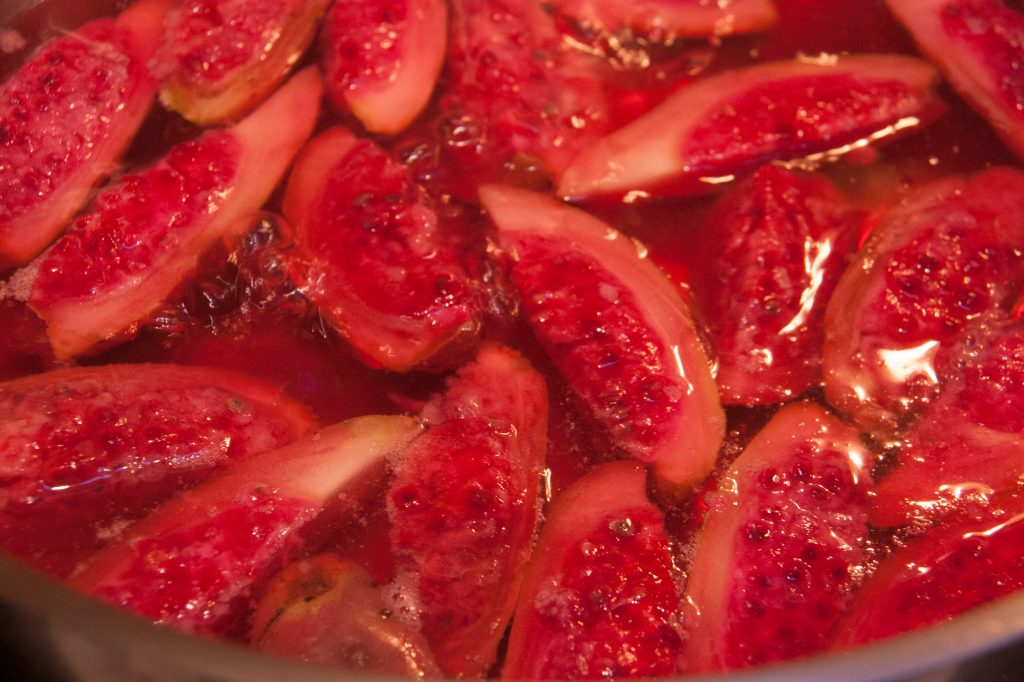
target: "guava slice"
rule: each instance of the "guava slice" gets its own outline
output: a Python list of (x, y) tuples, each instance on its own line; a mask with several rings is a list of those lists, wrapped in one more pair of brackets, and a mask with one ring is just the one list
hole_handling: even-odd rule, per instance
[(47, 323), (49, 339), (56, 355), (63, 359), (86, 353), (98, 345), (113, 342), (133, 332), (195, 268), (200, 257), (217, 239), (230, 238), (250, 228), (260, 207), (265, 202), (310, 133), (317, 116), (322, 88), (317, 70), (310, 68), (296, 76), (258, 109), (233, 128), (208, 131), (200, 137), (177, 145), (156, 166), (125, 176), (97, 196), (90, 207), (50, 249), (20, 275), (30, 280), (28, 303)]
[(511, 277), (520, 294), (523, 317), (560, 372), (628, 455), (652, 465), (663, 483), (680, 490), (701, 480), (712, 470), (723, 438), (725, 420), (708, 360), (679, 289), (643, 254), (639, 245), (596, 218), (544, 195), (510, 187), (488, 186), (481, 189), (481, 201), (498, 230), (501, 245), (509, 254)]
[(918, 127), (934, 118), (941, 107), (932, 88), (938, 76), (932, 66), (919, 59), (898, 55), (851, 55), (818, 60), (805, 58), (767, 63), (730, 71), (699, 80), (673, 94), (649, 112), (580, 152), (560, 176), (557, 193), (564, 198), (579, 199), (599, 195), (626, 195), (632, 192), (687, 194), (705, 192), (768, 161), (837, 155)]

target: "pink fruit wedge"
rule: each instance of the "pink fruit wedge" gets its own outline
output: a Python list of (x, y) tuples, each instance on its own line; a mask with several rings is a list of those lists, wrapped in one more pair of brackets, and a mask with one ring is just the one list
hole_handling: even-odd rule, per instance
[(865, 581), (837, 636), (836, 648), (844, 648), (945, 621), (967, 610), (1024, 588), (1024, 554), (1020, 551), (1024, 538), (1024, 504), (1019, 497), (1005, 496), (994, 501), (989, 511), (980, 518), (969, 517), (931, 528), (882, 561), (873, 575)]
[(1024, 43), (1024, 16), (1018, 3), (1014, 10), (1002, 0), (886, 0), (890, 10), (911, 33), (920, 48), (943, 72), (954, 88), (986, 118), (1006, 143), (1020, 158), (1024, 159), (1024, 78), (1021, 73), (1021, 50)]
[(596, 218), (546, 196), (508, 187), (488, 186), (481, 189), (480, 199), (498, 229), (502, 247), (510, 254), (511, 277), (520, 294), (523, 312), (535, 335), (567, 381), (630, 456), (652, 464), (660, 480), (679, 490), (704, 478), (713, 467), (724, 432), (724, 416), (708, 361), (679, 290), (641, 251), (636, 243)]
[(397, 571), (394, 589), (396, 602), (415, 605), (422, 630), (445, 674), (455, 677), (482, 677), (494, 664), (533, 545), (540, 509), (539, 486), (547, 448), (548, 401), (544, 379), (520, 355), (506, 348), (486, 344), (474, 362), (464, 367), (423, 413), (430, 426), (393, 465), (394, 476), (387, 497)]
[(515, 613), (502, 678), (512, 680), (543, 679), (555, 680), (647, 678), (676, 673), (682, 644), (679, 610), (680, 597), (661, 511), (647, 499), (645, 467), (635, 462), (615, 462), (603, 465), (572, 484), (553, 503), (527, 574)]
[(0, 384), (0, 534), (0, 546), (35, 566), (65, 578), (77, 562), (104, 545), (122, 528), (177, 492), (196, 484), (234, 462), (288, 444), (314, 427), (309, 412), (267, 384), (233, 372), (166, 365), (111, 365), (53, 371)]
[(171, 0), (141, 0), (114, 19), (99, 19), (44, 45), (0, 90), (0, 212), (0, 271), (29, 261), (48, 245), (88, 198), (93, 186), (113, 168), (150, 109), (157, 85), (150, 79), (146, 66), (156, 43)]
[(197, 125), (208, 126), (238, 118), (252, 109), (279, 85), (302, 55), (314, 37), (317, 23), (329, 0), (183, 0), (170, 15), (151, 69), (161, 83), (161, 102)]
[(878, 527), (912, 523), (919, 526), (932, 522), (955, 508), (986, 505), (992, 494), (1017, 488), (1024, 473), (1024, 324), (1017, 320), (989, 315), (965, 329), (957, 344), (939, 351), (936, 358), (936, 371), (942, 385), (942, 393), (925, 411), (904, 437), (896, 468), (881, 481), (874, 496), (870, 521)]
[(935, 116), (939, 107), (932, 87), (937, 77), (933, 67), (918, 59), (896, 55), (856, 55), (813, 60), (803, 59), (762, 64), (705, 78), (677, 92), (648, 113), (581, 152), (561, 176), (557, 193), (566, 198), (582, 198), (598, 195), (622, 195), (637, 191), (682, 194), (699, 193), (770, 160), (803, 158), (815, 155), (838, 154), (919, 126)]
[(440, 677), (441, 673), (426, 641), (416, 628), (392, 612), (383, 598), (381, 589), (364, 570), (355, 564), (330, 554), (322, 554), (293, 563), (273, 578), (254, 613), (251, 643), (256, 649), (273, 654), (352, 669), (418, 679)]
[(536, 0), (453, 0), (446, 78), (448, 85), (439, 101), (439, 129), (442, 163), (459, 169), (460, 175), (451, 179), (467, 200), (474, 200), (480, 184), (507, 181), (507, 176), (554, 175), (561, 172), (577, 152), (600, 137), (608, 127), (609, 105), (592, 60), (567, 46), (553, 19)]
[(248, 631), (252, 610), (264, 584), (302, 544), (297, 534), (342, 487), (349, 494), (359, 494), (360, 482), (388, 455), (402, 449), (421, 429), (410, 417), (359, 417), (324, 429), (289, 446), (254, 457), (170, 501), (127, 530), (123, 536), (90, 559), (71, 579), (70, 585), (110, 603), (130, 609), (156, 622), (199, 634), (243, 637)]
[(779, 17), (772, 0), (733, 0), (723, 3), (704, 0), (552, 0), (551, 4), (562, 14), (582, 23), (585, 27), (617, 31), (628, 28), (645, 36), (654, 32), (671, 37), (689, 37), (718, 36), (762, 31), (774, 25)]
[(813, 403), (802, 403), (784, 407), (752, 441), (721, 479), (718, 490), (707, 497), (708, 508), (689, 570), (685, 597), (688, 637), (685, 655), (687, 671), (700, 672), (750, 667), (814, 653), (826, 647), (848, 603), (865, 561), (863, 549), (868, 534), (867, 510), (871, 454), (861, 445), (857, 433)]
[(969, 176), (948, 177), (915, 189), (881, 215), (870, 238), (843, 275), (827, 308), (823, 365), (827, 400), (863, 429), (891, 434), (937, 393), (938, 383), (933, 358), (942, 346), (950, 343), (967, 322), (994, 308), (1009, 308), (1024, 283), (1024, 255), (1019, 248), (1024, 241), (1024, 173), (1013, 168), (997, 168)]
[(284, 213), (294, 227), (299, 254), (292, 266), (292, 275), (325, 317), (371, 363), (399, 372), (423, 363), (446, 347), (474, 344), (481, 323), (478, 285), (470, 280), (453, 246), (446, 245), (437, 217), (405, 168), (371, 141), (358, 139), (341, 126), (318, 135), (301, 153), (286, 188)]
[(324, 71), (327, 92), (334, 105), (341, 111), (351, 111), (369, 132), (390, 136), (403, 131), (426, 107), (442, 69), (446, 52), (448, 25), (448, 7), (445, 0), (365, 0), (361, 2), (335, 2), (329, 11), (321, 32), (321, 65)]
[(311, 68), (296, 76), (259, 109), (233, 128), (213, 131), (173, 148), (161, 162), (146, 170), (125, 176), (97, 196), (90, 210), (75, 221), (67, 233), (21, 276), (30, 278), (29, 305), (46, 321), (51, 344), (58, 358), (73, 357), (133, 331), (174, 290), (195, 267), (200, 256), (216, 241), (246, 231), (311, 131), (318, 112), (321, 89), (319, 74)]
[(723, 403), (745, 405), (768, 404), (790, 399), (820, 383), (825, 308), (849, 257), (856, 248), (861, 216), (825, 177), (792, 172), (770, 164), (736, 186), (719, 201), (706, 219), (698, 247), (701, 257), (693, 283), (696, 300), (709, 327), (718, 362), (717, 381)]

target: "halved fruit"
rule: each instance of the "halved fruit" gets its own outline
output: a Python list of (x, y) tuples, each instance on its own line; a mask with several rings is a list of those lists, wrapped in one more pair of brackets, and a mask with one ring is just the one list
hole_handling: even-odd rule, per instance
[(0, 222), (0, 271), (30, 261), (54, 238), (88, 198), (95, 183), (111, 171), (148, 113), (157, 87), (146, 69), (171, 0), (142, 0), (114, 19), (98, 19), (44, 45), (0, 90)]
[(1012, 9), (1002, 0), (886, 0), (894, 15), (911, 33), (920, 48), (943, 72), (955, 89), (985, 117), (1010, 148), (1020, 157), (1024, 159), (1024, 79), (1021, 74), (1021, 50), (1024, 43), (1024, 14), (1018, 9)]
[(469, 278), (453, 245), (447, 244), (436, 215), (406, 169), (371, 141), (358, 139), (341, 126), (318, 135), (301, 153), (285, 191), (284, 212), (294, 228), (300, 257), (290, 264), (294, 279), (319, 307), (324, 317), (362, 354), (374, 364), (399, 372), (423, 363), (446, 347), (473, 346), (480, 328), (481, 306), (479, 286)]
[(154, 311), (194, 268), (200, 256), (218, 239), (229, 238), (250, 228), (258, 210), (270, 194), (311, 131), (317, 115), (321, 93), (320, 75), (313, 68), (297, 75), (259, 109), (233, 128), (213, 131), (174, 147), (162, 161), (147, 170), (125, 176), (96, 197), (90, 210), (77, 219), (66, 234), (20, 276), (30, 279), (29, 305), (46, 321), (51, 344), (58, 358), (67, 358), (87, 352), (95, 346), (133, 332), (141, 321)]
[(608, 104), (593, 61), (566, 45), (553, 20), (537, 0), (454, 0), (451, 4), (451, 27), (446, 75), (448, 86), (438, 105), (442, 166), (458, 169), (459, 176), (448, 178), (450, 189), (472, 201), (480, 184), (509, 181), (513, 177), (558, 175), (578, 151), (603, 134), (608, 125)]
[(725, 420), (708, 360), (679, 290), (641, 251), (639, 246), (601, 221), (550, 197), (509, 187), (487, 186), (479, 192), (482, 203), (498, 228), (502, 247), (510, 253), (511, 276), (521, 296), (522, 311), (535, 335), (567, 381), (630, 456), (653, 465), (662, 482), (680, 490), (703, 479), (713, 467), (724, 433)]
[(1024, 588), (1024, 554), (1020, 551), (1024, 538), (1024, 501), (1018, 496), (1002, 496), (994, 501), (989, 510), (979, 518), (970, 516), (933, 527), (882, 561), (873, 575), (865, 581), (837, 637), (836, 647), (840, 648), (875, 640), (947, 620), (958, 614)]
[(323, 554), (295, 562), (274, 577), (254, 612), (251, 643), (258, 650), (273, 654), (353, 669), (413, 678), (440, 677), (441, 673), (426, 641), (417, 629), (394, 614), (383, 597), (381, 587), (358, 565), (330, 554)]
[(0, 546), (35, 566), (65, 578), (78, 561), (103, 546), (125, 526), (183, 488), (193, 486), (229, 464), (289, 443), (310, 430), (314, 422), (307, 410), (264, 383), (234, 372), (166, 365), (113, 365), (60, 370), (0, 383)]
[(687, 671), (709, 671), (748, 667), (806, 655), (825, 648), (846, 609), (864, 566), (871, 455), (860, 443), (858, 433), (812, 402), (784, 407), (751, 442), (722, 478), (717, 491), (705, 498), (708, 506), (689, 570), (685, 597), (688, 637), (685, 655)]
[(940, 108), (933, 89), (936, 71), (923, 60), (897, 55), (856, 55), (813, 60), (807, 58), (763, 64), (710, 76), (678, 91), (645, 115), (582, 151), (560, 177), (557, 193), (566, 198), (583, 198), (595, 195), (622, 195), (637, 191), (683, 194), (699, 193), (773, 159), (791, 159), (840, 154), (921, 125), (935, 116)]
[(967, 322), (994, 308), (1008, 308), (1024, 283), (1024, 254), (1019, 247), (1024, 241), (1024, 172), (1000, 167), (969, 176), (948, 177), (916, 189), (883, 213), (865, 246), (844, 273), (826, 310), (826, 335), (824, 353), (825, 390), (828, 401), (863, 429), (889, 435), (914, 415), (939, 389), (933, 358), (942, 346), (950, 343)]
[(547, 446), (548, 403), (545, 382), (526, 360), (510, 349), (486, 345), (475, 361), (460, 371), (444, 393), (423, 411), (431, 426), (393, 464), (394, 476), (387, 498), (397, 570), (394, 589), (398, 603), (411, 605), (443, 671), (449, 676), (482, 677), (494, 664), (499, 644), (513, 610), (523, 572), (532, 549), (540, 511), (539, 487)]
[(719, 201), (705, 221), (698, 248), (701, 256), (693, 282), (696, 300), (709, 327), (718, 362), (717, 380), (723, 404), (750, 405), (780, 402), (802, 393), (820, 382), (825, 307), (857, 243), (861, 214), (853, 209), (842, 194), (823, 177), (792, 172), (769, 164), (735, 187)]
[(297, 534), (343, 486), (347, 495), (359, 494), (360, 482), (391, 454), (402, 449), (421, 430), (415, 420), (405, 417), (360, 417), (323, 429), (286, 447), (254, 457), (165, 503), (88, 561), (70, 580), (71, 586), (161, 623), (202, 634), (243, 637), (249, 632), (249, 619), (264, 584), (302, 545)]
[(321, 32), (322, 64), (328, 96), (341, 111), (350, 110), (369, 132), (392, 135), (403, 131), (426, 107), (443, 66), (446, 52), (448, 25), (448, 7), (445, 0), (370, 0), (361, 2), (335, 2), (329, 11)]
[(766, 30), (776, 23), (779, 14), (771, 0), (733, 0), (723, 3), (704, 0), (548, 0), (557, 12), (585, 25), (589, 28), (617, 32), (623, 29), (630, 29), (643, 35), (657, 34), (669, 40), (678, 37), (718, 36)]
[(988, 316), (966, 328), (955, 345), (940, 350), (936, 358), (936, 371), (942, 386), (942, 394), (910, 429), (898, 456), (898, 466), (878, 485), (872, 507), (871, 522), (878, 526), (930, 523), (958, 507), (985, 506), (993, 494), (1017, 488), (1024, 473), (1024, 323), (997, 315)]
[(161, 100), (166, 106), (198, 125), (208, 126), (234, 119), (247, 113), (277, 87), (302, 55), (314, 37), (318, 20), (329, 0), (186, 0), (171, 13), (159, 49), (152, 62), (152, 73), (161, 81)]
[(572, 484), (553, 503), (524, 583), (514, 618), (502, 678), (511, 680), (548, 679), (552, 680), (645, 678), (676, 673), (683, 644), (679, 614), (680, 597), (662, 513), (647, 497), (645, 466), (634, 462), (615, 462), (603, 465)]

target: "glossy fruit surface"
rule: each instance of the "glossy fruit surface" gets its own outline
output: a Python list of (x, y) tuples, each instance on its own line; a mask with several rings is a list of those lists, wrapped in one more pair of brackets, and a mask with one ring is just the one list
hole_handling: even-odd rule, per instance
[(696, 300), (708, 324), (718, 363), (716, 379), (723, 403), (745, 405), (768, 404), (792, 398), (820, 383), (825, 308), (857, 242), (860, 215), (825, 178), (795, 173), (774, 165), (764, 166), (720, 200), (704, 224), (702, 251), (710, 261), (702, 268), (703, 277), (694, 281)]
[(99, 19), (45, 45), (6, 82), (0, 92), (0, 220), (0, 271), (26, 262), (43, 250), (87, 199), (94, 185), (114, 168), (150, 108), (156, 86), (144, 66), (151, 55), (169, 2), (165, 0), (142, 0), (116, 19)]
[(336, 2), (330, 8), (321, 31), (323, 54), (322, 61), (327, 92), (333, 104), (342, 111), (351, 111), (369, 132), (392, 135), (403, 131), (426, 107), (444, 64), (448, 30), (448, 8), (445, 0), (372, 0), (365, 2)]
[(917, 127), (935, 114), (934, 69), (922, 60), (888, 55), (854, 55), (827, 60), (800, 59), (762, 64), (703, 79), (676, 92), (653, 110), (581, 152), (559, 178), (557, 194), (573, 199), (605, 194), (619, 196), (635, 191), (687, 194), (709, 191), (717, 183), (774, 159), (794, 159), (827, 153), (841, 153), (845, 146), (888, 137), (901, 130)]
[(547, 392), (543, 378), (514, 351), (486, 344), (475, 361), (459, 371), (444, 393), (422, 412), (430, 427), (393, 465), (394, 475), (386, 500), (393, 526), (392, 546), (397, 558), (398, 575), (394, 587), (400, 601), (415, 604), (424, 635), (432, 646), (441, 668), (447, 675), (480, 676), (493, 666), (532, 548), (540, 510), (539, 485), (547, 447)]
[(480, 326), (480, 286), (471, 280), (454, 245), (446, 240), (444, 227), (409, 174), (408, 170), (371, 141), (359, 139), (340, 126), (318, 135), (302, 152), (285, 190), (284, 213), (294, 227), (300, 253), (290, 270), (330, 323), (371, 363), (401, 372), (423, 363), (446, 347), (472, 346)]
[(31, 280), (28, 304), (47, 322), (49, 339), (56, 355), (61, 358), (76, 356), (124, 333), (131, 334), (196, 267), (199, 257), (219, 239), (232, 237), (250, 228), (263, 204), (312, 130), (321, 93), (320, 77), (312, 68), (297, 75), (262, 107), (231, 129), (213, 131), (175, 147), (156, 166), (124, 177), (94, 198), (91, 208), (23, 275)]
[(1018, 156), (1024, 158), (1024, 81), (1021, 76), (1020, 48), (1024, 40), (1024, 14), (1018, 4), (1001, 0), (887, 0), (890, 9), (912, 34), (923, 52), (936, 63), (959, 93), (974, 105)]
[(967, 177), (949, 177), (913, 190), (881, 216), (869, 240), (842, 277), (826, 313), (826, 338), (824, 354), (825, 391), (829, 402), (863, 428), (890, 433), (939, 391), (933, 357), (971, 320), (992, 309), (1008, 309), (1024, 281), (1024, 257), (1019, 247), (1024, 234), (1024, 172), (1010, 168), (995, 168)]
[(580, 679), (646, 677), (675, 673), (682, 644), (678, 613), (679, 595), (662, 514), (647, 498), (645, 469), (637, 463), (617, 462), (599, 467), (567, 489), (550, 510), (517, 606), (502, 677), (506, 679)]
[(142, 613), (153, 620), (197, 633), (245, 637), (258, 588), (302, 546), (298, 531), (315, 517), (329, 497), (409, 442), (420, 429), (413, 419), (402, 417), (362, 417), (321, 430), (289, 446), (254, 457), (164, 504), (87, 562), (72, 578), (71, 585), (109, 602)]
[(161, 81), (161, 99), (164, 104), (199, 125), (208, 126), (236, 119), (247, 113), (281, 83), (313, 39), (317, 20), (327, 4), (326, 0), (188, 0), (180, 3), (169, 16), (160, 46), (151, 66), (154, 76)]
[(718, 490), (708, 496), (704, 522), (694, 552), (686, 588), (687, 617), (691, 623), (685, 656), (687, 670), (697, 672), (749, 667), (809, 654), (825, 649), (854, 592), (865, 563), (864, 548), (868, 533), (869, 452), (860, 444), (857, 433), (813, 403), (797, 403), (783, 408), (753, 440), (720, 480)]
[(536, 337), (571, 385), (628, 455), (654, 465), (659, 477), (672, 486), (684, 487), (698, 481), (710, 471), (722, 439), (724, 421), (709, 364), (679, 291), (639, 250), (637, 245), (600, 220), (546, 196), (506, 187), (484, 187), (480, 196), (500, 235), (501, 244), (510, 254), (511, 277), (520, 293), (523, 312)]
[(551, 3), (560, 12), (583, 24), (590, 30), (601, 29), (615, 31), (630, 29), (642, 34), (655, 34), (660, 38), (664, 33), (671, 37), (725, 35), (763, 30), (772, 26), (779, 16), (772, 0), (734, 0), (724, 3), (708, 3), (702, 0), (555, 0)]
[(233, 372), (166, 365), (109, 366), (60, 370), (0, 383), (0, 458), (3, 504), (0, 513), (0, 544), (29, 563), (65, 578), (77, 563), (118, 535), (120, 530), (181, 489), (191, 487), (232, 463), (290, 443), (314, 427), (310, 412), (269, 385)]

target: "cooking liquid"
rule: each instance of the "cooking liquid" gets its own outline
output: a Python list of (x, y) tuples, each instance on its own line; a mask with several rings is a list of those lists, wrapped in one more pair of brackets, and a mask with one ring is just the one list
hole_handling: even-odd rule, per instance
[[(197, 276), (144, 327), (136, 338), (80, 360), (82, 364), (162, 362), (230, 368), (266, 379), (311, 407), (324, 424), (363, 414), (409, 412), (443, 386), (444, 374), (421, 372), (395, 374), (367, 367), (301, 296), (286, 277), (280, 260), (288, 257), (288, 228), (278, 214), (280, 192), (276, 193), (255, 231), (235, 244), (219, 247), (206, 257)], [(778, 27), (764, 34), (711, 41), (689, 40), (656, 51), (671, 58), (643, 69), (620, 68), (614, 83), (619, 92), (614, 120), (628, 120), (657, 103), (675, 87), (674, 76), (712, 73), (742, 65), (791, 57), (797, 53), (886, 52), (917, 53), (905, 31), (891, 20), (882, 0), (776, 0), (781, 15)], [(857, 203), (869, 209), (885, 204), (912, 187), (939, 176), (1016, 162), (984, 121), (943, 86), (948, 113), (925, 130), (821, 165), (821, 170)], [(580, 405), (520, 322), (498, 317), (491, 321), (484, 335), (516, 346), (545, 374), (551, 390), (550, 449), (551, 488), (555, 494), (595, 464), (617, 455), (608, 437)], [(599, 202), (587, 208), (647, 246), (651, 257), (681, 286), (701, 264), (689, 248), (713, 196), (628, 203)], [(54, 367), (41, 322), (18, 302), (0, 301), (0, 380), (26, 375)], [(368, 569), (377, 581), (389, 582), (393, 571), (387, 540), (387, 521), (382, 504), (340, 521), (339, 530), (314, 533), (322, 547), (333, 547)], [(39, 42), (92, 17), (115, 12), (126, 4), (120, 1), (62, 2), (54, 0), (27, 12), (8, 25), (27, 40), (26, 47), (0, 56), (0, 76), (6, 79)], [(126, 157), (127, 167), (151, 162), (173, 144), (195, 135), (198, 129), (156, 106)], [(774, 410), (731, 408), (721, 467), (733, 459)], [(699, 521), (700, 503), (690, 501), (667, 510), (670, 529), (684, 545)], [(473, 210), (450, 202), (446, 210), (472, 218), (466, 222), (487, 229)], [(399, 153), (419, 131), (413, 131), (394, 143)], [(469, 248), (480, 248), (479, 237), (470, 237)]]

